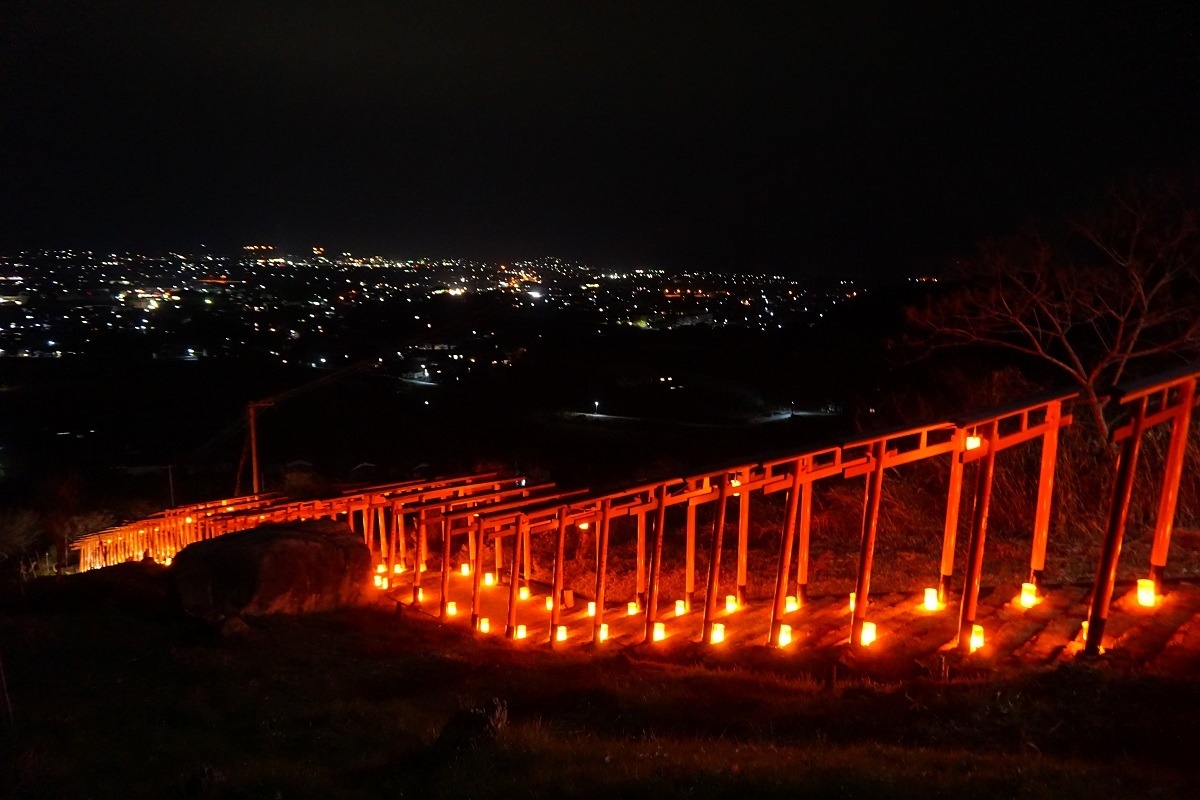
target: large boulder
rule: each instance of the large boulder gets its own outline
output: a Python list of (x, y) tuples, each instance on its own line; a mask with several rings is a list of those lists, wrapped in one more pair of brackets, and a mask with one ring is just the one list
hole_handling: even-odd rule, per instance
[(374, 600), (370, 553), (361, 539), (345, 532), (325, 532), (314, 527), (268, 527), (230, 534), (192, 544), (176, 554), (171, 570), (184, 611), (209, 620), (235, 615), (296, 614), (364, 605)]

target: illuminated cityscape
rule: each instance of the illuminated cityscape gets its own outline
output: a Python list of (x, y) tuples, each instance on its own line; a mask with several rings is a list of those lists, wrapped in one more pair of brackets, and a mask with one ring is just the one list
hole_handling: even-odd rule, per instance
[[(550, 258), (496, 265), (453, 259), (392, 260), (381, 257), (279, 255), (249, 248), (241, 256), (104, 254), (75, 251), (45, 251), (0, 258), (0, 355), (16, 357), (84, 356), (117, 352), (166, 359), (264, 357), (326, 370), (375, 353), (381, 338), (364, 336), (362, 326), (386, 322), (384, 341), (402, 342), (400, 351), (377, 355), (378, 363), (420, 379), (440, 382), (461, 371), (510, 363), (512, 333), (462, 324), (481, 303), (518, 322), (558, 317), (598, 334), (617, 328), (662, 331), (696, 326), (764, 331), (814, 325), (839, 304), (854, 300), (863, 290), (851, 279), (825, 280), (654, 268), (606, 269)], [(431, 350), (436, 351), (415, 368), (409, 363), (413, 352)]]

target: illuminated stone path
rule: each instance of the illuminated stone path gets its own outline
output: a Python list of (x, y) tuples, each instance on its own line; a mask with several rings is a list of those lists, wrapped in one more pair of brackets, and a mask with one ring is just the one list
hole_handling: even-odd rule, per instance
[[(1087, 615), (1089, 586), (1047, 586), (1038, 605), (1025, 609), (1016, 602), (1020, 586), (1002, 585), (981, 590), (977, 620), (985, 632), (984, 648), (960, 661), (955, 648), (958, 619), (957, 594), (949, 606), (936, 611), (925, 610), (920, 592), (883, 594), (873, 597), (867, 618), (877, 626), (877, 640), (868, 648), (847, 648), (850, 626), (848, 596), (817, 596), (783, 619), (792, 629), (792, 643), (784, 648), (766, 648), (771, 613), (768, 598), (753, 598), (734, 611), (721, 610), (715, 621), (725, 626), (725, 642), (715, 645), (701, 643), (702, 601), (697, 600), (694, 611), (676, 616), (674, 599), (662, 598), (659, 619), (664, 625), (665, 640), (644, 646), (644, 614), (629, 614), (627, 602), (611, 602), (604, 615), (609, 637), (603, 648), (638, 647), (640, 653), (691, 654), (731, 661), (769, 658), (782, 665), (816, 671), (850, 657), (862, 671), (902, 677), (937, 673), (944, 654), (958, 669), (1003, 670), (1045, 665), (1075, 658), (1082, 648), (1081, 630)], [(1194, 675), (1200, 672), (1200, 585), (1191, 581), (1168, 581), (1154, 608), (1138, 606), (1134, 583), (1118, 583), (1104, 639), (1105, 661), (1169, 674)], [(526, 638), (512, 643), (521, 647), (546, 647), (550, 640), (550, 615), (546, 605), (548, 587), (534, 582), (527, 599), (517, 601), (517, 624), (525, 626)], [(584, 597), (561, 614), (567, 637), (554, 645), (567, 651), (587, 651), (592, 647), (593, 621)], [(488, 621), (489, 632), (477, 634), (504, 639), (510, 588), (506, 585), (482, 586), (480, 616)], [(409, 612), (438, 617), (440, 606), (438, 573), (426, 573), (422, 581), (422, 603), (411, 604), (411, 583), (401, 576), (401, 585), (388, 593)], [(448, 598), (456, 604), (456, 615), (444, 618), (447, 625), (471, 627), (471, 578), (453, 574)]]

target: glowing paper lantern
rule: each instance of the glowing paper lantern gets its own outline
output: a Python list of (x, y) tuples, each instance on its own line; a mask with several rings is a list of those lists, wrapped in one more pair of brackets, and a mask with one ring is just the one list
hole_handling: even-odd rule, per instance
[(421, 563), (420, 566), (420, 572), (424, 572), (427, 571), (427, 566), (425, 563)]
[(849, 608), (851, 613), (855, 612), (856, 602), (856, 592), (851, 592), (849, 595)]
[[(418, 602), (424, 601), (424, 589), (419, 587), (418, 586), (417, 593), (417, 598)], [(385, 587), (386, 589), (386, 582)]]
[(488, 572), (484, 574), (484, 585), (489, 586), (493, 586), (495, 583), (495, 576), (492, 572)]
[(738, 606), (736, 596), (732, 595), (727, 595), (725, 599), (725, 607), (727, 612), (732, 612), (737, 610)]
[(587, 613), (589, 617), (596, 617), (596, 603), (593, 601), (589, 601), (587, 608)]
[(379, 588), (382, 588), (382, 577), (377, 574), (374, 577), (374, 585)]
[(965, 447), (966, 450), (974, 450), (980, 448), (982, 445), (982, 438), (977, 435), (971, 435), (966, 438)]
[(686, 600), (680, 599), (675, 601), (675, 610), (676, 616), (681, 616), (685, 615), (686, 611)]
[(526, 586), (519, 587), (518, 595), (520, 600), (527, 600), (530, 596), (530, 589)]
[(609, 629), (607, 623), (603, 623), (600, 625), (599, 636), (599, 641), (604, 642), (608, 640), (609, 636)]
[(471, 573), (471, 568), (469, 563), (464, 562), (460, 566), (460, 574), (463, 576), (469, 576)]
[(785, 624), (780, 626), (780, 629), (778, 637), (778, 647), (785, 647), (792, 643), (792, 629), (790, 625)]
[(653, 641), (661, 641), (665, 639), (665, 624), (662, 622), (655, 622), (654, 624), (652, 636)]
[(935, 611), (940, 608), (940, 604), (938, 600), (938, 593), (936, 588), (927, 588), (924, 589), (924, 599), (923, 606), (926, 610)]
[(484, 633), (488, 633), (490, 630), (490, 622), (489, 618), (484, 617), (479, 619), (479, 623), (478, 624), (480, 632)]
[(381, 574), (387, 572), (386, 564), (380, 563), (377, 566), (376, 572)]
[(457, 613), (457, 607), (455, 601), (448, 601), (446, 605), (446, 616), (455, 616)]
[(1037, 587), (1034, 583), (1026, 582), (1022, 584), (1021, 593), (1019, 598), (1019, 602), (1022, 607), (1030, 608), (1038, 603)]
[(568, 633), (566, 625), (559, 625), (556, 629), (556, 641), (563, 642), (567, 640)]
[(525, 624), (519, 624), (516, 628), (515, 639), (522, 639), (526, 638), (527, 634), (527, 630)]
[(396, 563), (393, 567), (393, 574), (401, 574), (404, 570), (404, 566), (400, 563)]
[(970, 640), (970, 652), (975, 652), (984, 646), (985, 639), (983, 626), (978, 624), (973, 624)]
[(785, 599), (785, 612), (789, 613), (797, 611), (800, 606), (797, 596), (787, 596)]
[(724, 641), (725, 637), (725, 627), (723, 623), (714, 623), (712, 627), (710, 638), (710, 643), (714, 644), (718, 644)]
[(554, 602), (552, 597), (548, 596), (545, 599), (545, 607), (547, 611), (552, 611), (554, 606)]
[(638, 612), (638, 606), (636, 601), (632, 601), (627, 604), (627, 616), (635, 616)]
[(587, 521), (577, 523), (578, 530), (583, 531), (587, 531), (590, 527)]
[(865, 621), (863, 624), (860, 640), (861, 646), (868, 647), (877, 640), (877, 631), (875, 622)]
[(1156, 599), (1155, 585), (1153, 579), (1139, 579), (1137, 583), (1137, 600), (1139, 605), (1145, 607), (1151, 607), (1155, 605)]

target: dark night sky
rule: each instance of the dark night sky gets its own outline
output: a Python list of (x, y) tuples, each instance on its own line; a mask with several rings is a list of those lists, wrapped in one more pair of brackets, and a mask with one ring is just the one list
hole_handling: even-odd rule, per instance
[(1128, 3), (1121, 11), (1091, 3), (891, 3), (827, 12), (743, 3), (543, 3), (159, 2), (7, 3), (0, 14), (0, 248), (70, 246), (106, 249), (232, 247), (254, 241), (400, 256), (460, 256), (496, 259), (557, 255), (614, 264), (697, 265), (794, 272), (841, 270), (894, 271), (946, 256), (1027, 221), (1062, 219), (1131, 175), (1196, 170), (1200, 124), (1200, 27), (1191, 3)]

